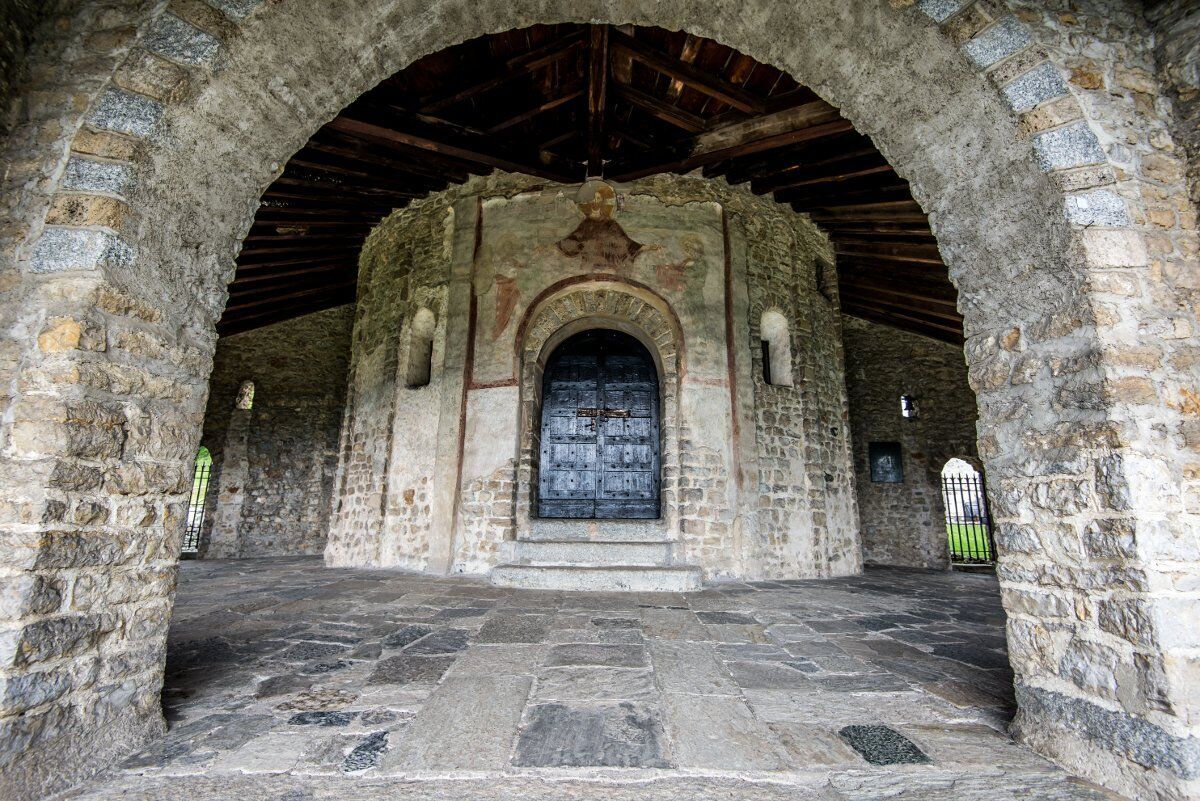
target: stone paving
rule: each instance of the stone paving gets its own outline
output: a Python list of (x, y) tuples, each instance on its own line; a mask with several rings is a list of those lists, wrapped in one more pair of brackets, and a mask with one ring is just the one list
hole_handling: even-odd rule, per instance
[(1112, 797), (1050, 765), (1003, 734), (1013, 702), (996, 583), (991, 576), (887, 569), (838, 580), (715, 584), (689, 595), (569, 593), (498, 589), (476, 579), (438, 578), (388, 571), (326, 569), (317, 558), (184, 563), (169, 646), (164, 705), (170, 728), (165, 738), (97, 780), (68, 794), (71, 798), (304, 799), (343, 798), (568, 798), (943, 799), (1099, 799)]

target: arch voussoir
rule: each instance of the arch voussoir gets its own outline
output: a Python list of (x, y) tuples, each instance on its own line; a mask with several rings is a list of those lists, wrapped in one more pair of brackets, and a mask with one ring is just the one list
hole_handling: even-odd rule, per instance
[[(1196, 688), (1200, 627), (1181, 632), (1177, 621), (1200, 615), (1194, 584), (1200, 560), (1178, 553), (1200, 510), (1194, 308), (1195, 211), (1177, 203), (1183, 172), (1157, 116), (1134, 105), (1154, 79), (1112, 62), (1093, 80), (1061, 19), (1009, 3), (956, 0), (846, 4), (565, 2), (534, 0), (495, 3), (210, 0), (99, 15), (84, 1), (63, 18), (70, 42), (54, 52), (42, 108), (8, 137), (14, 165), (5, 180), (13, 226), (3, 233), (5, 411), (0, 454), (0, 575), (8, 593), (0, 614), (1, 673), (0, 738), (0, 791), (19, 800), (64, 787), (162, 731), (158, 692), (189, 459), (195, 456), (224, 289), (264, 188), (311, 133), (354, 98), (421, 55), (483, 33), (566, 19), (643, 23), (704, 34), (789, 72), (835, 105), (877, 144), (926, 210), (960, 295), (971, 375), (980, 403), (980, 447), (1001, 517), (998, 536), (1023, 739), (1070, 768), (1129, 793), (1181, 799), (1200, 781)], [(608, 314), (644, 328), (664, 359), (684, 371), (685, 350), (666, 319), (643, 298), (607, 289), (558, 297), (528, 329), (541, 343), (581, 314)], [(68, 602), (75, 582), (114, 575), (141, 586), (137, 595), (78, 610)], [(1083, 23), (1104, 17), (1102, 4), (1083, 3)], [(1087, 33), (1092, 45), (1111, 52), (1101, 34)], [(87, 755), (52, 771), (65, 753)]]

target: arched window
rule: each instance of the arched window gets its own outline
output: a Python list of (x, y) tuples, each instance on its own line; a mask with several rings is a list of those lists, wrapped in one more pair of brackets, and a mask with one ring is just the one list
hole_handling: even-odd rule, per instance
[(187, 510), (185, 530), (183, 535), (182, 546), (183, 554), (198, 552), (205, 509), (205, 502), (211, 474), (212, 458), (208, 448), (201, 446), (195, 461), (192, 487)]
[(793, 386), (790, 334), (786, 318), (778, 310), (768, 310), (762, 313), (760, 324), (760, 334), (762, 342), (763, 378), (765, 383), (776, 386)]
[(253, 406), (255, 391), (255, 386), (253, 380), (247, 380), (242, 382), (239, 388), (235, 403), (235, 408), (241, 410), (250, 410)]
[(982, 475), (969, 463), (963, 459), (953, 458), (947, 461), (942, 470), (941, 476), (942, 492), (951, 560), (956, 563), (988, 563), (996, 561), (990, 514)]
[(415, 388), (429, 385), (432, 369), (433, 342), (435, 327), (435, 317), (428, 308), (420, 308), (414, 316), (410, 327), (406, 376), (406, 387)]

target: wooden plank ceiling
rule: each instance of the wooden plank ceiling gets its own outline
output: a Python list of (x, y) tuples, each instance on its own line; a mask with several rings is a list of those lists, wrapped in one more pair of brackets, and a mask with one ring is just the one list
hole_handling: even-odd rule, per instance
[(686, 173), (700, 168), (706, 176), (722, 176), (809, 214), (830, 235), (836, 249), (843, 312), (953, 343), (962, 343), (961, 316), (926, 217), (878, 150), (833, 109), (787, 75), (713, 41), (662, 29), (566, 24), (534, 27), (475, 39), (421, 59), (361, 97), (311, 138), (264, 194), (254, 224), (243, 245), (219, 333), (232, 334), (354, 301), (358, 253), (370, 229), (389, 213), (414, 199), (497, 169), (531, 174), (555, 181), (576, 182), (591, 174), (620, 182), (661, 172)]

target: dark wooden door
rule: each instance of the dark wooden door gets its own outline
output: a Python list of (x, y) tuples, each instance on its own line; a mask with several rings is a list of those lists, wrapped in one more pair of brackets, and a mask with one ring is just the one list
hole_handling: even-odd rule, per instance
[(590, 519), (653, 518), (659, 517), (659, 413), (657, 372), (649, 354), (636, 339), (616, 331), (593, 330), (565, 340), (550, 358), (543, 377), (543, 385), (538, 516), (545, 518), (586, 518)]

